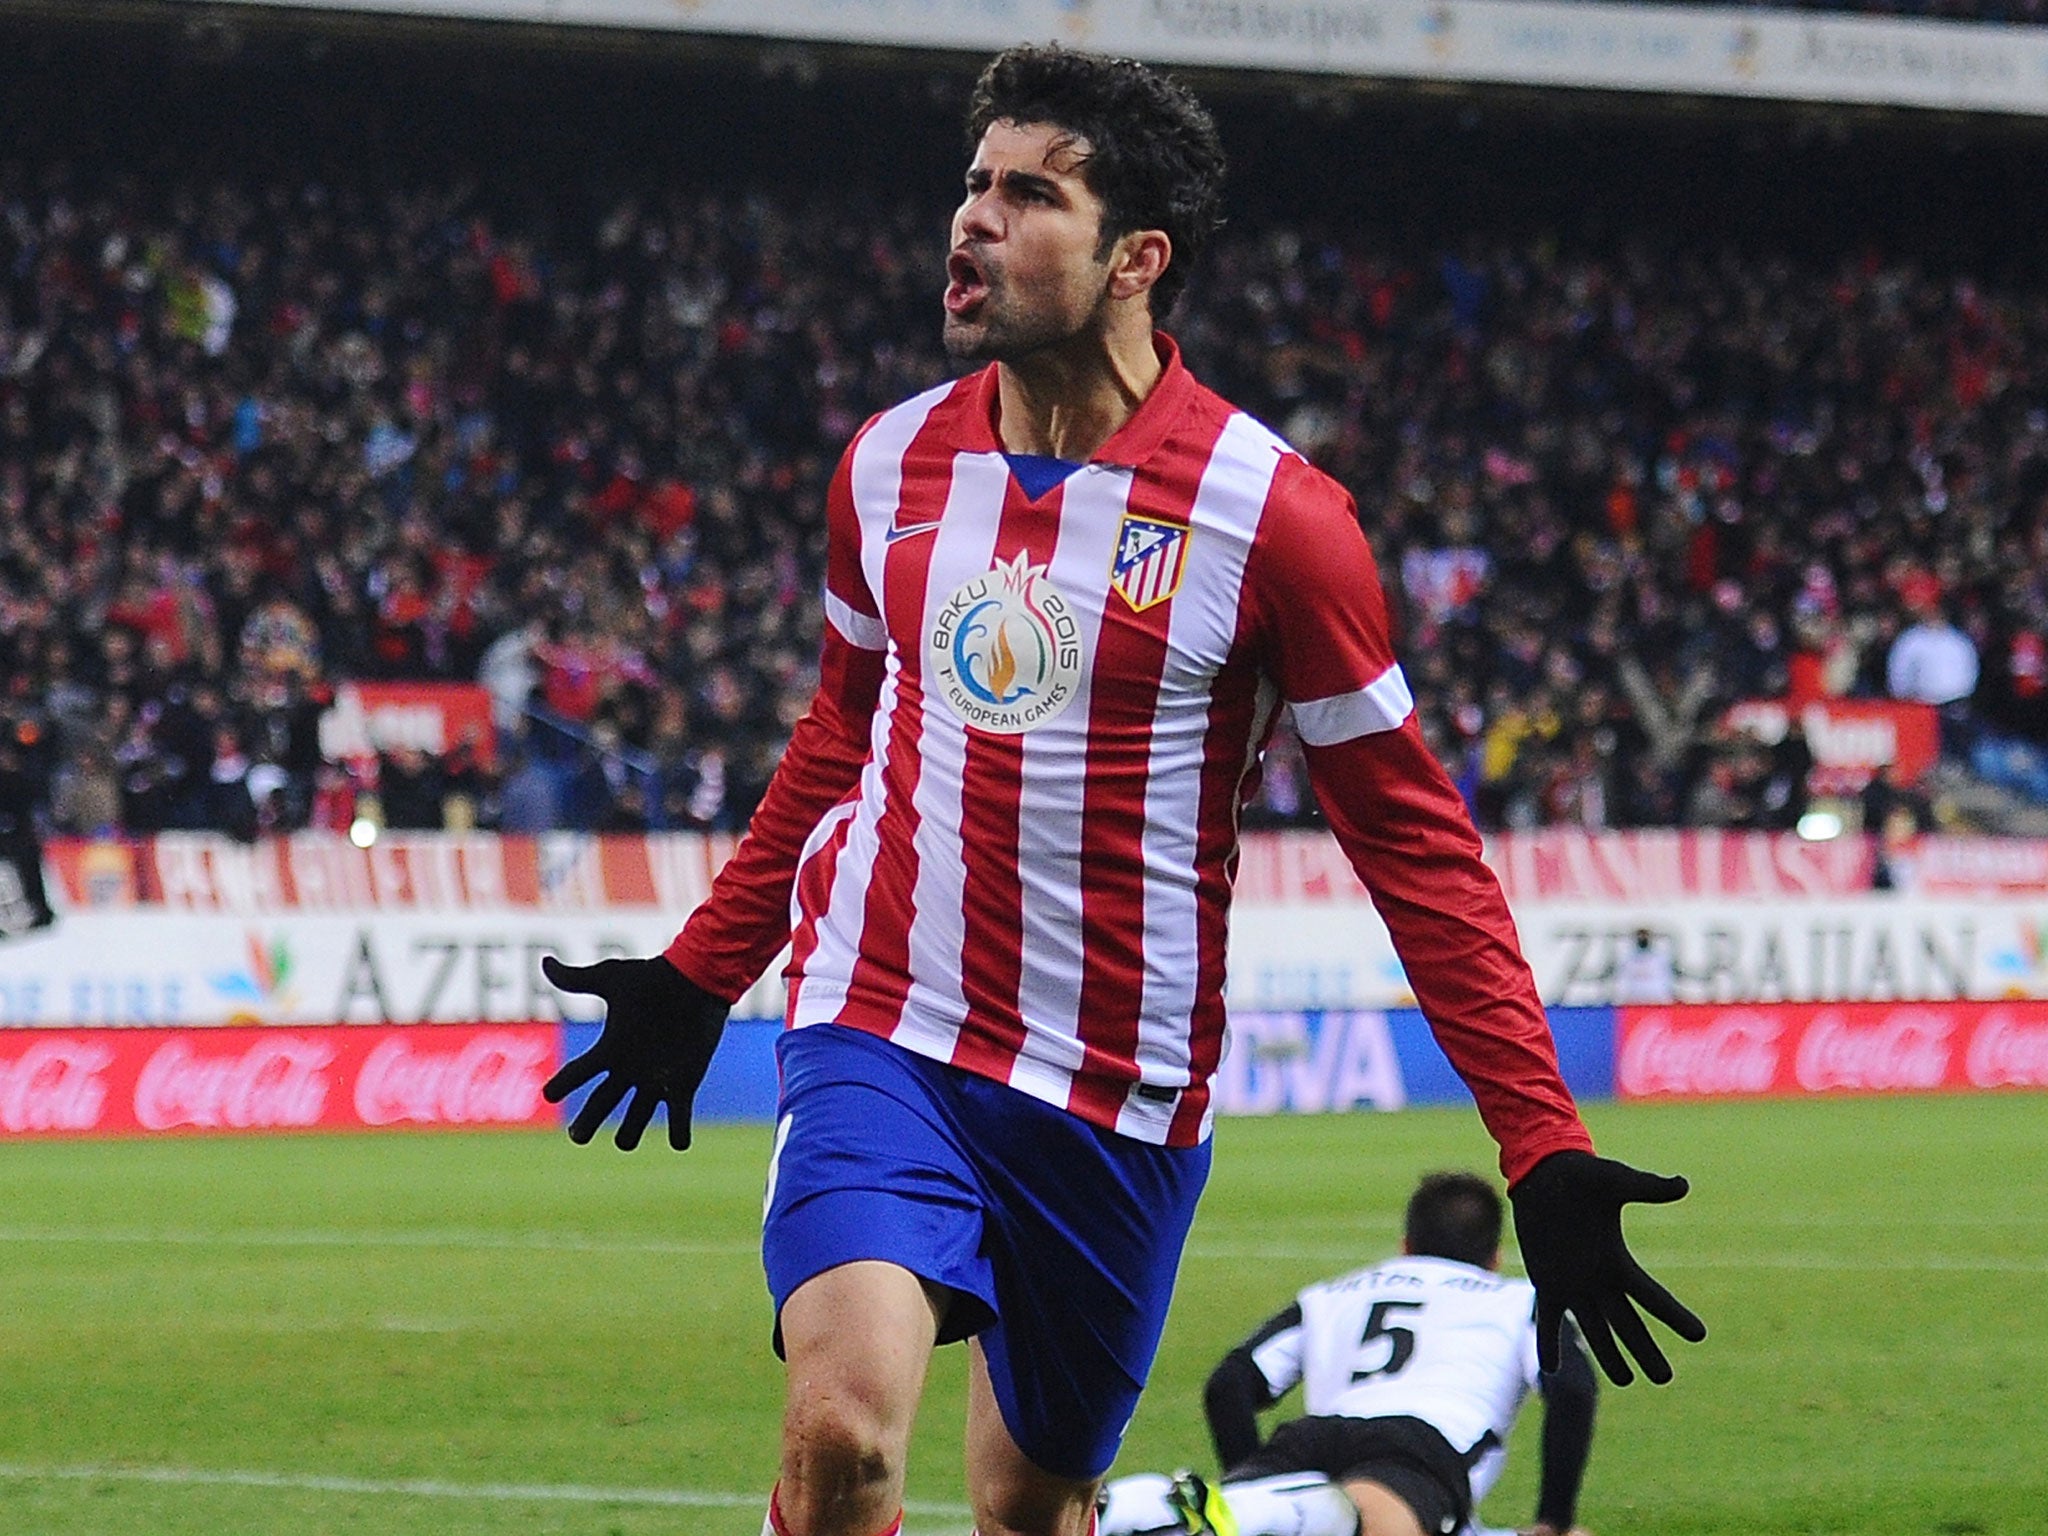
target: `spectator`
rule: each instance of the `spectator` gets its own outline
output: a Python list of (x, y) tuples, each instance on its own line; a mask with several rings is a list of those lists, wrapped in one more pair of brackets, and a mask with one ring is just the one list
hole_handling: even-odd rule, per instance
[(1636, 929), (1628, 948), (1619, 955), (1614, 964), (1612, 1001), (1618, 1005), (1665, 1005), (1676, 1001), (1676, 971), (1669, 940), (1661, 939), (1648, 927)]
[(1932, 830), (1934, 823), (1926, 796), (1913, 787), (1900, 784), (1894, 764), (1887, 762), (1879, 765), (1859, 796), (1861, 825), (1865, 832), (1875, 835), (1880, 834), (1902, 814), (1915, 834)]
[(97, 742), (87, 744), (59, 768), (51, 789), (51, 816), (54, 827), (60, 832), (87, 837), (106, 837), (115, 834), (122, 825), (123, 813), (122, 784), (111, 753)]
[(493, 725), (501, 738), (509, 739), (524, 733), (526, 711), (541, 676), (535, 660), (535, 647), (540, 638), (540, 626), (532, 620), (507, 630), (486, 647), (476, 675), (491, 696)]
[(252, 765), (233, 726), (222, 722), (212, 730), (204, 793), (198, 816), (199, 824), (245, 840), (253, 838), (257, 830), (257, 806), (249, 780)]
[(348, 834), (358, 815), (358, 794), (356, 780), (343, 765), (322, 763), (317, 769), (306, 824), (311, 829), (332, 834)]
[(1888, 693), (1894, 698), (1940, 706), (1964, 702), (1976, 691), (1979, 675), (1979, 656), (1974, 642), (1933, 603), (1923, 609), (1914, 623), (1900, 632), (1889, 650), (1886, 667)]
[(17, 725), (11, 732), (0, 727), (0, 937), (10, 937), (54, 923), (56, 915), (49, 903), (43, 873), (42, 844), (33, 809), (42, 792), (33, 763), (33, 743)]
[(516, 748), (498, 788), (497, 830), (507, 834), (534, 835), (562, 826), (561, 799), (555, 780), (529, 752), (521, 747)]
[(393, 830), (441, 830), (445, 825), (446, 779), (442, 763), (417, 747), (397, 746), (380, 756), (378, 771), (378, 793), (384, 816), (384, 825)]
[(315, 682), (321, 675), (319, 634), (312, 620), (289, 596), (274, 587), (265, 594), (240, 628), (238, 647), (240, 664), (257, 682)]
[(1757, 794), (1759, 825), (1765, 830), (1790, 831), (1797, 829), (1810, 803), (1809, 780), (1816, 762), (1802, 724), (1795, 718), (1789, 721), (1784, 734), (1767, 748), (1762, 778)]

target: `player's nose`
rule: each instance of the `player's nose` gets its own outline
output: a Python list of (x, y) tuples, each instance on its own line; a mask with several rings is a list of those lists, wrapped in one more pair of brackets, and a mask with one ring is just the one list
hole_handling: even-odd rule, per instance
[(1000, 210), (992, 189), (978, 194), (971, 195), (961, 207), (955, 220), (954, 243), (956, 247), (966, 241), (986, 242), (1001, 236)]

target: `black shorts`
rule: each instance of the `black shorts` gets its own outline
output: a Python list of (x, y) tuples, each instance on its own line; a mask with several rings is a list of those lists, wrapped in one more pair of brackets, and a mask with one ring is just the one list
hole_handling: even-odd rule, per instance
[(1303, 1417), (1282, 1424), (1258, 1451), (1225, 1472), (1226, 1482), (1315, 1470), (1338, 1483), (1368, 1480), (1388, 1488), (1410, 1506), (1424, 1530), (1449, 1536), (1463, 1525), (1471, 1513), (1471, 1488), (1466, 1460), (1434, 1426), (1413, 1417), (1398, 1416), (1364, 1419), (1336, 1416)]

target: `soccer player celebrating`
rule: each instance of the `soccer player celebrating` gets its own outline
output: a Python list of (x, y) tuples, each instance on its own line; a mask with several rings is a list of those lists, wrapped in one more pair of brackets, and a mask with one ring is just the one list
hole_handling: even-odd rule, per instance
[[(1575, 1339), (1566, 1337), (1556, 1373), (1539, 1373), (1531, 1287), (1499, 1275), (1502, 1202), (1491, 1186), (1471, 1173), (1437, 1173), (1422, 1179), (1407, 1206), (1402, 1257), (1309, 1287), (1227, 1356), (1210, 1376), (1203, 1400), (1224, 1481), (1214, 1487), (1189, 1474), (1120, 1477), (1105, 1488), (1100, 1536), (1442, 1536), (1474, 1531), (1473, 1508), (1499, 1477), (1511, 1428), (1532, 1387), (1545, 1396), (1541, 1487), (1531, 1536), (1561, 1536), (1573, 1530), (1578, 1491), (1591, 1444), (1597, 1382)], [(1307, 1415), (1282, 1423), (1262, 1444), (1256, 1417), (1299, 1383)]]
[(1140, 65), (1051, 48), (1014, 48), (987, 66), (969, 108), (972, 159), (951, 231), (943, 338), (954, 357), (988, 366), (882, 413), (859, 431), (831, 482), (822, 680), (738, 851), (664, 956), (547, 969), (557, 985), (605, 999), (600, 1038), (547, 1085), (552, 1100), (600, 1078), (569, 1129), (582, 1142), (624, 1101), (616, 1142), (633, 1148), (663, 1102), (676, 1148), (729, 1006), (790, 942), (789, 1005), (763, 1250), (789, 1380), (780, 1476), (765, 1529), (780, 1536), (876, 1536), (899, 1529), (906, 1443), (934, 1344), (971, 1340), (968, 1481), (981, 1536), (1081, 1536), (1148, 1371), (1209, 1156), (1210, 1081), (1223, 1046), (1225, 936), (1237, 821), (1279, 706), (1290, 705), (1328, 821), (1388, 923), (1418, 999), (1500, 1146), (1550, 1358), (1567, 1308), (1617, 1379), (1629, 1377), (1616, 1336), (1658, 1381), (1670, 1371), (1629, 1295), (1690, 1339), (1704, 1328), (1629, 1258), (1618, 1217), (1625, 1200), (1676, 1200), (1686, 1187), (1595, 1156), (1568, 1092), (1504, 902), (1459, 799), (1420, 737), (1368, 548), (1349, 497), (1260, 424), (1195, 382), (1158, 328), (1217, 221), (1223, 159), (1213, 122), (1186, 90)]

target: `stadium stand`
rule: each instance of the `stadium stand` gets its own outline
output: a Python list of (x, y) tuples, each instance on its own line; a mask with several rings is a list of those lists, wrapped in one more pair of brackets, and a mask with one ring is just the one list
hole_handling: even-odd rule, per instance
[[(626, 829), (742, 826), (813, 681), (825, 477), (866, 414), (946, 375), (934, 302), (960, 81), (947, 73), (862, 80), (859, 93), (722, 64), (688, 75), (629, 74), (614, 113), (598, 110), (596, 74), (495, 55), (482, 84), (443, 56), (293, 77), (272, 56), (203, 62), (151, 112), (120, 96), (159, 56), (104, 70), (85, 101), (63, 99), (50, 55), (14, 66), (0, 122), (0, 735), (39, 784), (43, 820), (68, 833), (342, 825), (371, 788), (391, 826)], [(1379, 555), (1432, 741), (1487, 825), (1790, 827), (1805, 806), (1808, 759), (1796, 733), (1769, 749), (1723, 726), (1727, 705), (1803, 687), (1855, 697), (1919, 690), (1944, 712), (1944, 764), (1928, 804), (2006, 824), (2048, 799), (2048, 291), (2009, 241), (2038, 210), (1944, 219), (1986, 187), (2038, 185), (2038, 146), (1911, 130), (1895, 207), (1800, 183), (1897, 155), (1896, 133), (1747, 123), (1640, 127), (1631, 177), (1580, 177), (1603, 134), (1524, 108), (1403, 107), (1369, 122), (1322, 98), (1225, 106), (1255, 147), (1260, 112), (1297, 111), (1324, 142), (1300, 164), (1250, 163), (1230, 229), (1174, 325), (1196, 369), (1352, 487)], [(479, 678), (499, 702), (502, 763), (392, 753), (364, 783), (321, 761), (316, 717), (339, 681)], [(1253, 820), (1313, 819), (1296, 749), (1282, 737)], [(1932, 649), (1976, 673), (1959, 692), (1894, 658)], [(840, 141), (851, 94), (871, 135), (867, 158)]]
[[(1768, 0), (1768, 8), (1871, 16), (2008, 25), (2037, 25), (2048, 20), (2048, 7), (2039, 0)], [(1738, 0), (1742, 8), (1766, 9), (1765, 0)]]
[[(2048, 8), (2038, 0), (1789, 0), (1770, 0), (1772, 8), (1877, 16), (2009, 25), (2037, 25), (2048, 20)], [(1764, 0), (1744, 0), (1745, 4), (1760, 8)]]

